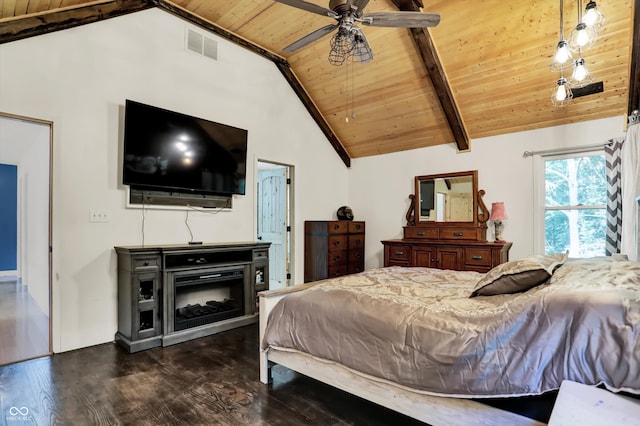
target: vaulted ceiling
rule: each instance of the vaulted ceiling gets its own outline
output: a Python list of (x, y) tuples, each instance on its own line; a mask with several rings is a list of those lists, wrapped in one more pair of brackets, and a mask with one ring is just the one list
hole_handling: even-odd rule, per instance
[[(460, 150), (472, 149), (472, 139), (613, 116), (624, 116), (637, 107), (640, 88), (637, 66), (639, 37), (633, 30), (640, 0), (600, 0), (597, 5), (606, 18), (598, 42), (582, 55), (596, 80), (603, 83), (603, 91), (577, 98), (567, 107), (552, 107), (551, 92), (559, 74), (548, 69), (559, 37), (560, 8), (558, 0), (520, 1), (490, 0), (458, 1), (430, 0), (370, 0), (365, 12), (415, 10), (441, 14), (439, 26), (427, 30), (362, 26), (374, 54), (373, 62), (334, 66), (328, 63), (329, 35), (293, 53), (283, 51), (284, 47), (316, 29), (336, 21), (270, 0), (97, 0), (0, 0), (0, 44), (151, 7), (159, 7), (215, 32), (274, 61), (289, 81), (347, 165), (355, 158), (450, 143)], [(578, 2), (564, 1), (564, 27), (567, 36), (578, 21)], [(306, 0), (327, 8), (329, 0)]]

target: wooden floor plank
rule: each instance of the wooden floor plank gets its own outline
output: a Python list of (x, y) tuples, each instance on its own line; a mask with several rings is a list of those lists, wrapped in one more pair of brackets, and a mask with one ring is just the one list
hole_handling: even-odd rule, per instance
[(47, 315), (39, 308), (37, 304), (29, 294), (27, 288), (17, 280), (1, 280), (0, 285), (0, 365), (3, 365), (44, 355), (49, 354), (49, 321)]
[(255, 324), (164, 348), (156, 348), (133, 354), (128, 353), (115, 344), (110, 343), (0, 367), (0, 422), (17, 420), (8, 418), (10, 407), (27, 407), (29, 419), (36, 424), (89, 424), (96, 425), (119, 424), (154, 425), (302, 425), (421, 425), (421, 423), (278, 366), (273, 367), (273, 384), (265, 385), (258, 381), (258, 326)]

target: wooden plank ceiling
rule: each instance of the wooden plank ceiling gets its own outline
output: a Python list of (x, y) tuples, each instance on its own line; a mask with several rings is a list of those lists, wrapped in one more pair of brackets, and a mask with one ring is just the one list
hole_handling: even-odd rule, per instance
[[(374, 61), (365, 64), (355, 63), (338, 67), (328, 64), (329, 36), (293, 53), (283, 52), (284, 47), (320, 27), (334, 23), (333, 19), (306, 12), (271, 0), (108, 0), (94, 1), (72, 0), (0, 0), (0, 43), (71, 26), (69, 18), (84, 23), (154, 6), (186, 16), (234, 37), (246, 46), (255, 46), (276, 63), (290, 80), (294, 79), (309, 98), (311, 109), (316, 108), (325, 132), (348, 165), (349, 159), (443, 144), (461, 147), (459, 137), (452, 132), (451, 117), (445, 113), (417, 43), (419, 32), (401, 28), (362, 27), (374, 52)], [(596, 3), (606, 18), (598, 42), (582, 55), (593, 75), (604, 84), (604, 92), (575, 99), (567, 108), (551, 106), (551, 92), (559, 74), (550, 71), (549, 64), (559, 38), (560, 17), (558, 0), (521, 1), (487, 0), (464, 1), (424, 0), (424, 11), (441, 14), (441, 23), (427, 32), (431, 39), (463, 131), (471, 141), (478, 138), (627, 114), (628, 110), (634, 7), (632, 0), (603, 0)], [(365, 12), (408, 10), (407, 1), (370, 0)], [(567, 37), (578, 20), (578, 2), (564, 1), (564, 24)], [(306, 0), (327, 8), (329, 0)], [(46, 24), (58, 16), (58, 25)], [(409, 1), (412, 7), (421, 2)]]

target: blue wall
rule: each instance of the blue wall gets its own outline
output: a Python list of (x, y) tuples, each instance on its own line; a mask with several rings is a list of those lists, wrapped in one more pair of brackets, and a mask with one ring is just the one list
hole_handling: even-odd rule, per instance
[(17, 166), (12, 165), (0, 164), (0, 267), (0, 271), (8, 271), (17, 270)]

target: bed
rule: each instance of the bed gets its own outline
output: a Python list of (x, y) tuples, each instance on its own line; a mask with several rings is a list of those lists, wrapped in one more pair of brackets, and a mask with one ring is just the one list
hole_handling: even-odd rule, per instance
[(484, 424), (537, 425), (542, 422), (477, 402), (482, 399), (526, 397), (545, 394), (559, 389), (563, 380), (605, 387), (610, 391), (640, 394), (640, 264), (619, 256), (577, 260), (568, 259), (563, 255), (529, 256), (500, 265), (486, 274), (423, 268), (389, 267), (260, 294), (260, 379), (267, 384), (273, 362), (433, 425)]

